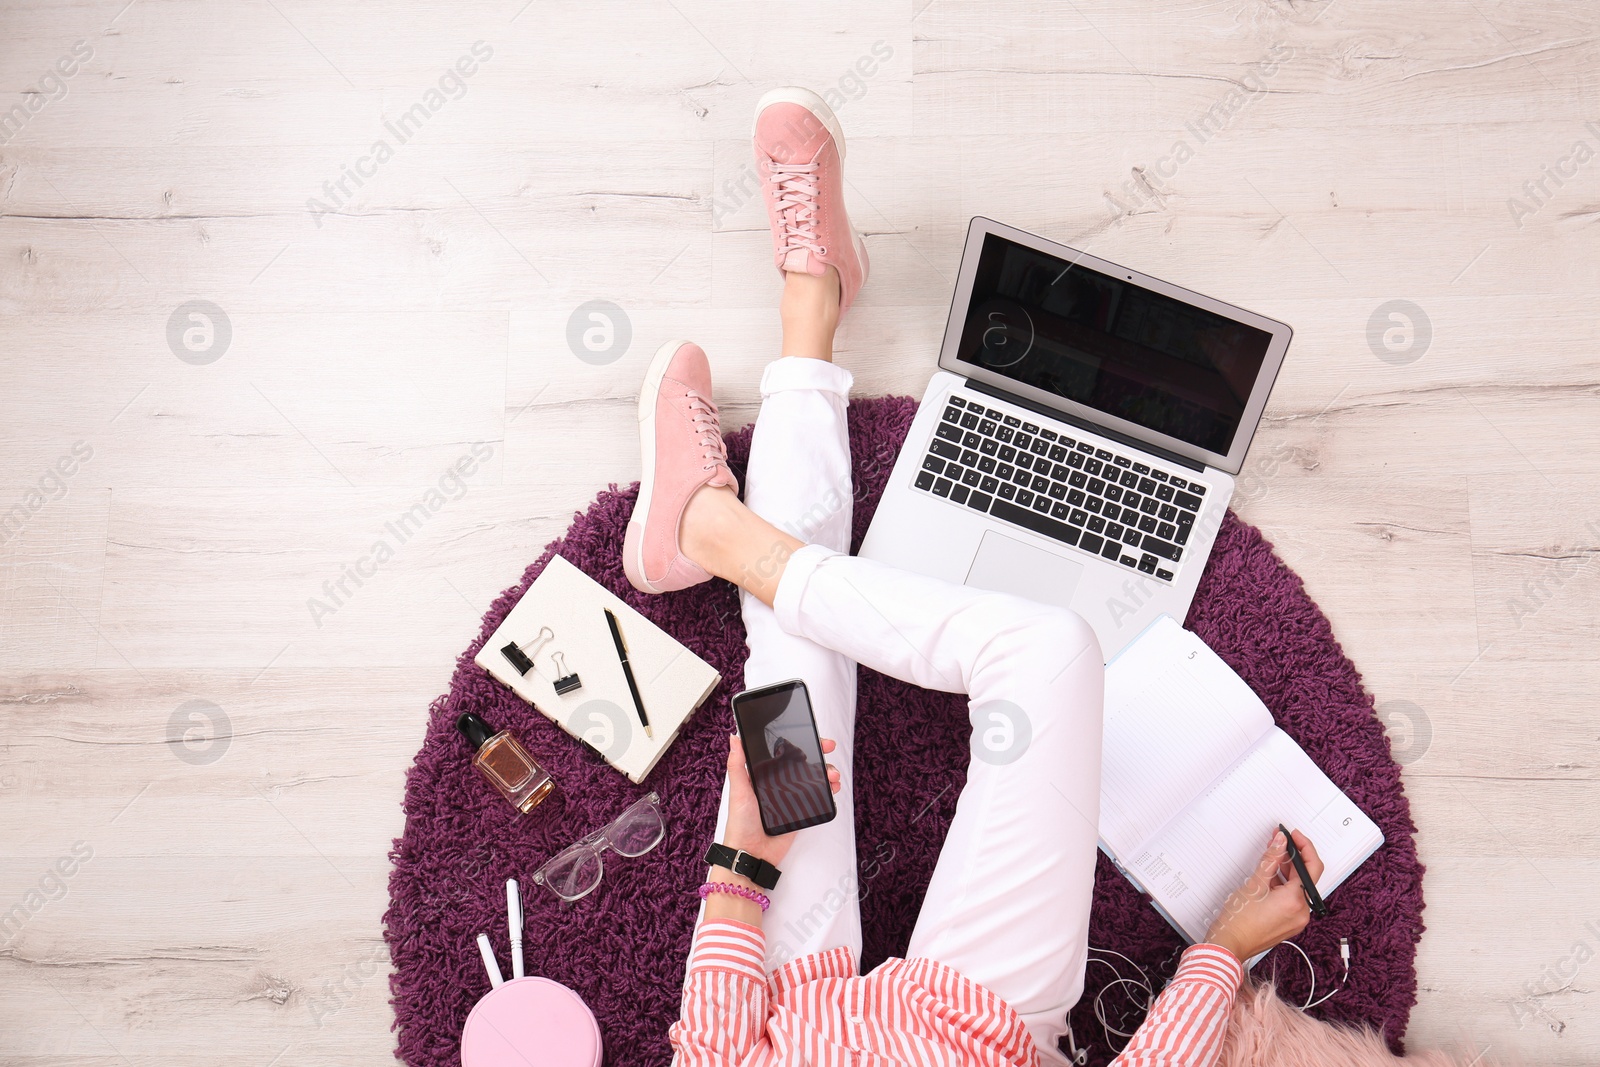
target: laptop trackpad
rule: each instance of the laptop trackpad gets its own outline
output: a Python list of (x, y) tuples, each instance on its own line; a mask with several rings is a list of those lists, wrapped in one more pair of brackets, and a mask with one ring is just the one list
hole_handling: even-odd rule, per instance
[(1022, 542), (994, 531), (986, 531), (965, 580), (965, 585), (1011, 594), (1069, 609), (1084, 568), (1080, 563)]

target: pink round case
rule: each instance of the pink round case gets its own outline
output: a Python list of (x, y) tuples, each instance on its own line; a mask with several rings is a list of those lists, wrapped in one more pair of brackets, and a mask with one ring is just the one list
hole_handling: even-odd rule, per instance
[(532, 976), (508, 981), (481, 998), (469, 1014), (461, 1039), (461, 1062), (465, 1067), (599, 1067), (602, 1055), (601, 1035), (593, 1014), (574, 991), (550, 979)]

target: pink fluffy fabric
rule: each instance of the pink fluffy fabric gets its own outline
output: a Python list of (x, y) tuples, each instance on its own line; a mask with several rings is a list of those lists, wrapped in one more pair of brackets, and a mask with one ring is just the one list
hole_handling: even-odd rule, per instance
[(1424, 1051), (1397, 1057), (1388, 1050), (1382, 1037), (1375, 1031), (1322, 1022), (1307, 1015), (1281, 1000), (1270, 983), (1253, 986), (1247, 985), (1236, 1001), (1218, 1067), (1470, 1067), (1494, 1067), (1488, 1060), (1473, 1060), (1442, 1051)]

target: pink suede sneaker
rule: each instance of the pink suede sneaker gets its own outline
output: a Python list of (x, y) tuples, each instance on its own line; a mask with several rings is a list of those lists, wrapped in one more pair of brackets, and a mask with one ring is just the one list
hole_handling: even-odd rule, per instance
[(773, 235), (776, 264), (780, 270), (823, 275), (829, 265), (837, 270), (841, 284), (840, 312), (847, 310), (867, 278), (869, 266), (864, 244), (851, 226), (844, 206), (842, 168), (846, 145), (836, 116), (820, 96), (804, 88), (788, 87), (768, 91), (758, 103), (753, 135), (755, 156)]
[(683, 555), (679, 546), (679, 526), (688, 499), (703, 486), (730, 486), (737, 492), (737, 482), (729, 469), (716, 406), (711, 400), (712, 387), (709, 363), (703, 350), (692, 342), (672, 340), (661, 347), (653, 359), (640, 392), (639, 416), (643, 463), (639, 494), (626, 531), (623, 549), (624, 570), (631, 584), (644, 593), (666, 593), (706, 581), (712, 576)]

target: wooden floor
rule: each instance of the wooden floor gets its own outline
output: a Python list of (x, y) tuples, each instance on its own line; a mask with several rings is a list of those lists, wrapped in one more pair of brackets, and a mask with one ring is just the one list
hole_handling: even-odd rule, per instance
[[(1293, 323), (1296, 337), (1239, 487), (1238, 508), (1303, 576), (1378, 699), (1403, 759), (1429, 877), (1414, 1044), (1459, 1042), (1486, 1059), (1574, 1065), (1600, 1059), (1600, 663), (1600, 357), (1600, 10), (1539, 0), (1248, 0), (731, 3), (691, 0), (391, 2), (0, 1), (0, 507), (0, 1020), (0, 1063), (115, 1065), (294, 1064), (382, 1064), (393, 1046), (380, 923), (404, 777), (426, 717), (483, 610), (601, 486), (637, 477), (632, 399), (646, 355), (667, 336), (695, 336), (712, 352), (730, 426), (753, 415), (757, 368), (775, 353), (777, 285), (746, 145), (752, 103), (768, 87), (796, 81), (829, 93), (850, 136), (848, 197), (874, 272), (839, 341), (863, 394), (916, 391), (931, 368), (968, 217), (981, 212)], [(432, 516), (358, 585), (344, 574), (419, 501)], [(491, 454), (466, 478), (450, 473), (475, 447)], [(610, 301), (611, 335), (581, 304)]]

